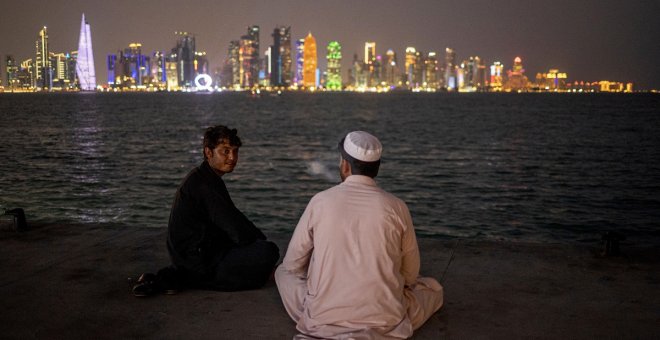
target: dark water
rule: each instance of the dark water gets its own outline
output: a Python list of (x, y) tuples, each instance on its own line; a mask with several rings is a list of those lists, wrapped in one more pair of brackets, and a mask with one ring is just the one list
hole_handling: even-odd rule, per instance
[(660, 243), (660, 96), (649, 94), (630, 95), (508, 94), (311, 94), (293, 93), (255, 98), (239, 93), (212, 94), (62, 94), (0, 95), (0, 209), (23, 207), (31, 221), (79, 223), (105, 222), (165, 228), (176, 187), (188, 171), (201, 162), (201, 137), (206, 126), (222, 123), (238, 129), (243, 142), (238, 169), (224, 178), (237, 205), (263, 230), (292, 230), (311, 195), (338, 182), (336, 144), (344, 134), (361, 128), (378, 136), (384, 144), (383, 162), (378, 180), (382, 187), (407, 201), (419, 235), (442, 237), (466, 237), (531, 241), (573, 242), (597, 240), (604, 230), (620, 230), (631, 239)]

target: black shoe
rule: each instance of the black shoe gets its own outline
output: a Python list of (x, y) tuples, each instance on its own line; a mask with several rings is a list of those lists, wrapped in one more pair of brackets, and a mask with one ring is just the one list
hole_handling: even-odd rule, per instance
[(133, 286), (132, 291), (133, 295), (137, 297), (146, 297), (155, 295), (159, 293), (158, 286), (156, 282), (156, 275), (152, 273), (143, 273), (139, 278), (135, 285)]

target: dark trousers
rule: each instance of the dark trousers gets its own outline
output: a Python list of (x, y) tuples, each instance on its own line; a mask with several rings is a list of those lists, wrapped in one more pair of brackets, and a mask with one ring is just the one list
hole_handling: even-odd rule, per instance
[(206, 289), (222, 291), (232, 291), (256, 289), (263, 287), (273, 272), (275, 265), (279, 259), (279, 248), (272, 241), (258, 240), (250, 244), (231, 248), (224, 254), (213, 259), (207, 269), (206, 275), (202, 276), (195, 274), (173, 265), (167, 267), (160, 270), (157, 275), (157, 280), (162, 289), (181, 289), (185, 288)]

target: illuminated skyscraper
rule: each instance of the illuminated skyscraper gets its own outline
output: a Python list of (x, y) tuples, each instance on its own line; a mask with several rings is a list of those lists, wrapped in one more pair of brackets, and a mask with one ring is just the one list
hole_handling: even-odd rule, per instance
[(13, 56), (7, 54), (6, 59), (6, 67), (5, 67), (7, 78), (7, 87), (13, 90), (20, 86), (20, 82), (18, 78), (18, 73), (19, 69)]
[(229, 45), (228, 52), (227, 62), (227, 66), (230, 72), (229, 71), (230, 78), (226, 80), (230, 87), (236, 88), (240, 88), (241, 84), (241, 76), (240, 53), (240, 42), (237, 40), (232, 40)]
[(304, 53), (304, 39), (298, 39), (296, 42), (296, 59), (294, 79), (294, 83), (299, 86), (303, 86), (303, 75)]
[(456, 71), (456, 55), (453, 49), (449, 48), (446, 48), (445, 61), (445, 76), (444, 74), (445, 85), (448, 91), (456, 90), (457, 86)]
[(167, 76), (167, 65), (166, 56), (163, 52), (159, 51), (154, 51), (152, 55), (151, 62), (152, 60), (151, 71), (152, 71), (151, 76), (155, 81), (158, 88), (162, 89), (166, 88)]
[(383, 70), (384, 76), (383, 81), (389, 86), (394, 86), (398, 85), (398, 79), (399, 73), (397, 60), (395, 52), (393, 50), (389, 49), (386, 53), (385, 59), (383, 63)]
[(34, 71), (35, 81), (33, 87), (45, 90), (50, 89), (51, 75), (51, 66), (49, 60), (48, 35), (46, 25), (39, 32), (38, 40), (36, 42), (36, 55), (34, 67)]
[(259, 26), (249, 26), (247, 35), (241, 36), (239, 48), (239, 54), (241, 87), (246, 88), (252, 88), (258, 84), (259, 68)]
[(414, 88), (414, 72), (416, 60), (416, 56), (417, 52), (414, 47), (406, 47), (405, 64), (405, 71), (407, 84), (409, 88)]
[(78, 47), (78, 53), (76, 61), (76, 73), (81, 90), (86, 91), (91, 91), (95, 90), (96, 86), (95, 68), (94, 63), (92, 43), (90, 27), (83, 12)]
[(195, 36), (186, 32), (175, 32), (175, 35), (179, 36), (176, 47), (172, 51), (172, 56), (176, 57), (177, 67), (178, 86), (182, 88), (190, 88), (194, 87), (195, 69), (194, 63), (196, 50)]
[(341, 45), (337, 41), (333, 41), (328, 44), (327, 49), (327, 75), (326, 88), (332, 90), (342, 90), (341, 64), (342, 55), (341, 50)]
[(195, 52), (194, 61), (194, 67), (195, 77), (200, 74), (209, 74), (209, 64), (207, 56), (207, 53), (203, 51), (197, 51)]
[(317, 81), (317, 52), (316, 43), (315, 39), (310, 32), (304, 41), (304, 50), (303, 79), (303, 85), (308, 88), (315, 88)]
[(504, 65), (498, 61), (493, 63), (490, 67), (490, 87), (492, 91), (498, 91), (498, 92), (502, 90), (503, 82), (503, 71)]
[(291, 83), (291, 66), (292, 62), (291, 55), (291, 38), (290, 27), (281, 26), (274, 29), (273, 35), (273, 44), (271, 52), (271, 70), (270, 77), (271, 85), (276, 86), (289, 86)]
[(424, 82), (427, 89), (438, 89), (438, 63), (437, 58), (435, 52), (429, 52), (428, 56), (424, 62), (425, 63)]

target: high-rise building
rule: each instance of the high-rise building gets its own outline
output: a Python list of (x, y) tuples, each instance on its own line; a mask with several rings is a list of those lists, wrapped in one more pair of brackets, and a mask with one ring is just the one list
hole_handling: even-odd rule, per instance
[(93, 91), (96, 87), (96, 82), (94, 61), (90, 26), (85, 17), (83, 12), (78, 46), (78, 51), (76, 59), (76, 74), (81, 91)]
[(271, 49), (271, 63), (270, 82), (272, 86), (281, 86), (288, 87), (291, 83), (291, 66), (292, 62), (291, 55), (291, 36), (290, 27), (281, 26), (275, 28), (273, 34), (273, 45)]
[(507, 79), (504, 85), (504, 89), (507, 91), (516, 91), (520, 92), (528, 90), (529, 84), (528, 78), (524, 74), (525, 71), (520, 57), (516, 57), (514, 60), (513, 68), (507, 72)]
[(186, 32), (175, 32), (175, 35), (179, 36), (176, 47), (172, 51), (171, 56), (175, 56), (177, 65), (177, 71), (178, 87), (186, 89), (191, 89), (194, 85), (194, 80), (196, 76), (195, 71), (195, 63), (194, 65), (196, 51), (195, 36)]
[(34, 74), (35, 78), (34, 87), (44, 90), (47, 90), (51, 88), (51, 67), (49, 57), (49, 52), (47, 28), (45, 25), (42, 30), (39, 31), (38, 38), (36, 42), (36, 56), (34, 65), (35, 69)]
[(377, 61), (376, 48), (376, 42), (365, 42), (365, 51), (364, 60), (365, 68), (367, 72), (367, 82), (369, 87), (374, 87), (378, 85), (379, 81), (378, 73), (380, 66)]
[(18, 79), (19, 85), (23, 90), (34, 89), (35, 77), (35, 73), (34, 60), (31, 58), (21, 62), (18, 73)]
[(386, 53), (385, 59), (382, 66), (383, 70), (383, 82), (388, 86), (397, 86), (399, 81), (398, 76), (399, 78), (399, 73), (397, 60), (395, 52), (390, 48)]
[(407, 47), (405, 57), (405, 65), (406, 83), (409, 88), (414, 88), (415, 79), (414, 74), (415, 69), (415, 65), (417, 58), (416, 56), (417, 52), (414, 47)]
[(5, 67), (7, 79), (7, 87), (12, 90), (17, 89), (21, 86), (18, 77), (19, 68), (13, 56), (7, 54), (6, 59)]
[(68, 89), (70, 81), (68, 78), (68, 68), (69, 64), (66, 59), (69, 59), (69, 55), (64, 53), (56, 53), (50, 52), (50, 62), (52, 70), (51, 85), (55, 88), (64, 89)]
[(331, 41), (327, 47), (327, 71), (326, 88), (330, 90), (342, 90), (341, 64), (342, 54), (341, 49), (341, 45), (336, 41)]
[(194, 62), (194, 66), (195, 78), (197, 75), (204, 74), (209, 74), (209, 64), (207, 56), (207, 53), (203, 51), (196, 51), (195, 54)]
[(489, 86), (491, 91), (495, 91), (497, 92), (502, 91), (503, 81), (503, 77), (504, 71), (503, 73), (504, 66), (501, 62), (497, 61), (490, 66), (490, 82)]
[(457, 75), (456, 71), (457, 67), (456, 62), (456, 54), (453, 49), (447, 47), (445, 53), (445, 57), (444, 70), (445, 68), (444, 81), (445, 85), (448, 91), (453, 91), (457, 89)]
[(473, 92), (486, 90), (487, 79), (486, 78), (486, 68), (481, 58), (477, 56), (472, 56), (467, 60), (463, 61), (460, 68), (462, 78), (457, 87), (460, 92)]
[(116, 79), (117, 73), (116, 75), (117, 63), (117, 55), (115, 54), (111, 54), (107, 56), (107, 83), (110, 87), (114, 87), (117, 77)]
[(424, 82), (426, 88), (434, 90), (438, 88), (438, 64), (437, 57), (435, 52), (429, 52), (427, 57), (425, 61), (424, 60), (425, 65)]
[(228, 49), (228, 55), (227, 59), (231, 77), (228, 79), (229, 87), (237, 88), (241, 88), (241, 74), (240, 51), (240, 41), (236, 40), (231, 40)]
[(303, 77), (304, 55), (304, 44), (305, 38), (296, 40), (296, 60), (294, 78), (294, 83), (298, 86), (303, 86)]
[(140, 43), (131, 43), (128, 48), (120, 51), (118, 55), (108, 55), (108, 75), (113, 75), (114, 79), (109, 79), (109, 84), (113, 84), (115, 87), (128, 88), (145, 86), (149, 84), (151, 80), (150, 59), (148, 56), (142, 54)]
[(316, 42), (310, 31), (304, 41), (304, 48), (303, 81), (303, 85), (307, 88), (315, 88), (317, 85), (317, 53)]
[(240, 53), (239, 55), (240, 67), (241, 87), (246, 88), (252, 88), (258, 84), (259, 70), (259, 26), (253, 25), (255, 26), (249, 26), (247, 34), (241, 37), (240, 42)]
[(151, 62), (152, 60), (151, 71), (152, 69), (151, 77), (154, 81), (154, 85), (161, 89), (165, 89), (167, 86), (167, 59), (165, 54), (161, 51), (156, 51), (152, 53)]

